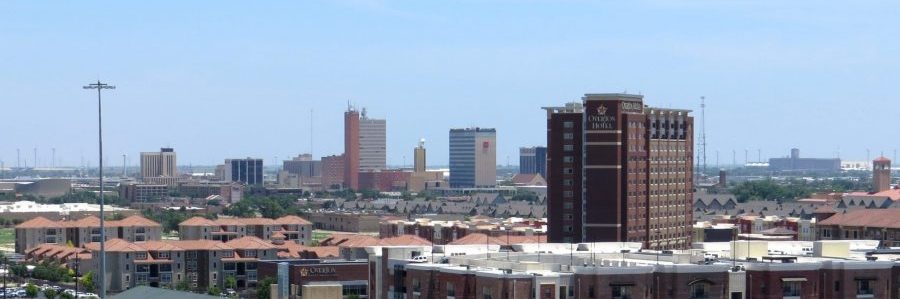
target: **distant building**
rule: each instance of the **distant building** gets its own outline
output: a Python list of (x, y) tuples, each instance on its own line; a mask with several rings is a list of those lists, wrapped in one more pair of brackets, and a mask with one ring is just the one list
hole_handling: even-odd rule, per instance
[(496, 185), (496, 130), (492, 128), (477, 128), (451, 129), (449, 135), (449, 155), (450, 176), (449, 183), (451, 188), (492, 187)]
[(547, 131), (548, 165), (547, 169), (549, 242), (577, 243), (582, 242), (640, 242), (647, 249), (683, 249), (691, 247), (693, 195), (693, 118), (689, 110), (661, 108), (645, 106), (642, 95), (624, 94), (586, 94), (580, 103), (569, 103), (562, 107), (547, 107)]
[(322, 212), (308, 214), (309, 221), (313, 223), (315, 229), (334, 231), (351, 232), (378, 232), (379, 228), (380, 216), (372, 214), (356, 213)]
[(141, 178), (159, 177), (175, 177), (178, 175), (177, 171), (176, 154), (173, 148), (161, 148), (159, 152), (143, 152), (140, 154)]
[(0, 194), (9, 194), (11, 198), (20, 195), (28, 195), (37, 197), (50, 198), (63, 196), (69, 194), (72, 190), (72, 181), (69, 179), (40, 179), (18, 180), (10, 180), (0, 181)]
[(361, 112), (350, 106), (344, 115), (345, 139), (345, 151), (344, 155), (345, 161), (344, 180), (346, 187), (354, 189), (359, 189), (359, 171), (378, 171), (386, 168), (386, 120), (382, 119), (373, 119), (368, 117), (364, 107)]
[(823, 171), (836, 172), (841, 171), (841, 160), (838, 158), (801, 158), (800, 155), (799, 149), (793, 147), (790, 157), (780, 158), (773, 158), (769, 159), (769, 170), (776, 171)]
[(547, 148), (540, 146), (533, 147), (521, 147), (520, 149), (519, 174), (540, 174), (542, 178), (546, 176)]
[(245, 159), (226, 159), (224, 169), (225, 181), (234, 182), (242, 182), (249, 185), (263, 185), (263, 159), (247, 158)]
[(156, 202), (161, 201), (169, 196), (169, 187), (164, 184), (127, 183), (119, 184), (119, 197), (126, 199), (130, 203), (135, 203)]
[(400, 169), (386, 170), (374, 171), (364, 171), (359, 173), (359, 189), (362, 190), (393, 191), (400, 191), (407, 190), (407, 184), (412, 174), (412, 172)]
[[(42, 217), (52, 221), (57, 221), (65, 219), (78, 219), (90, 216), (99, 216), (99, 204), (77, 203), (47, 204), (43, 204), (31, 201), (17, 201), (15, 202), (0, 202), (0, 218), (10, 221), (26, 221), (38, 217)], [(104, 214), (109, 215), (116, 214), (126, 216), (139, 215), (140, 211), (125, 208), (115, 207), (107, 204), (104, 208)]]
[(879, 157), (873, 161), (873, 184), (874, 192), (879, 192), (886, 191), (891, 189), (891, 160), (884, 157)]
[(345, 184), (345, 166), (346, 160), (343, 155), (332, 155), (330, 156), (322, 157), (322, 175), (321, 184), (323, 189), (330, 189), (335, 186), (338, 188)]
[(376, 119), (368, 118), (365, 108), (362, 111), (359, 122), (359, 171), (374, 171), (381, 170), (386, 168), (386, 120), (382, 119)]
[(426, 171), (426, 150), (424, 146), (425, 140), (423, 139), (419, 141), (418, 146), (414, 150), (414, 166), (413, 170), (417, 173), (421, 173)]
[(312, 154), (302, 154), (290, 160), (283, 161), (283, 170), (289, 173), (298, 175), (301, 177), (316, 177), (321, 176), (321, 161), (317, 160), (313, 160)]

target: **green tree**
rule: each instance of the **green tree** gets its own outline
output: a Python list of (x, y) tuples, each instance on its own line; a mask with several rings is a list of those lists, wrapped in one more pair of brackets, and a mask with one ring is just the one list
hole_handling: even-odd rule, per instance
[(85, 290), (89, 291), (90, 292), (94, 292), (95, 286), (94, 287), (93, 276), (93, 272), (90, 271), (84, 275), (81, 280), (81, 283)]
[(57, 296), (58, 295), (55, 289), (52, 288), (48, 288), (43, 291), (44, 296), (48, 299), (55, 299)]
[(75, 297), (69, 293), (68, 293), (62, 292), (64, 293), (60, 293), (59, 296), (60, 299), (75, 299)]
[(39, 291), (38, 287), (31, 283), (28, 283), (25, 288), (26, 296), (30, 298), (33, 298), (37, 296)]
[(184, 279), (180, 281), (175, 285), (175, 289), (181, 291), (189, 291), (190, 289), (190, 284), (187, 279)]
[(262, 280), (258, 282), (257, 295), (257, 299), (269, 299), (271, 294), (270, 290), (270, 286), (276, 282), (275, 278), (273, 277), (267, 277)]
[(217, 296), (221, 294), (221, 290), (217, 287), (215, 286), (211, 286), (207, 289), (207, 293), (208, 295)]
[(235, 277), (233, 276), (227, 276), (225, 280), (225, 287), (229, 289), (235, 289), (237, 286), (237, 281)]

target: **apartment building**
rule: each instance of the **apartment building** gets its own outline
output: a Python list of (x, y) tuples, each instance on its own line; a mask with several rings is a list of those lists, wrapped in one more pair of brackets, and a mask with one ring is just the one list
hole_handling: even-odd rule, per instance
[(99, 269), (99, 243), (88, 243), (83, 247), (96, 257), (83, 264), (95, 273), (105, 273), (107, 289), (111, 292), (120, 292), (142, 284), (157, 287), (169, 287), (186, 280), (193, 289), (206, 289), (212, 285), (223, 289), (226, 277), (235, 277), (238, 288), (254, 287), (259, 279), (257, 272), (257, 262), (262, 259), (277, 259), (276, 247), (271, 244), (256, 237), (248, 236), (225, 242), (209, 240), (173, 240), (134, 242), (118, 239), (111, 239), (106, 242), (106, 254), (107, 266), (104, 272)]
[(312, 223), (298, 216), (289, 215), (277, 219), (261, 218), (221, 218), (214, 220), (198, 217), (192, 217), (179, 224), (179, 232), (182, 240), (210, 240), (226, 242), (247, 236), (251, 236), (266, 240), (271, 240), (276, 237), (303, 245), (309, 245), (312, 235)]
[[(16, 242), (16, 252), (24, 254), (28, 249), (44, 244), (67, 245), (71, 242), (73, 247), (80, 247), (84, 244), (101, 241), (100, 218), (93, 216), (88, 216), (78, 220), (62, 221), (53, 221), (43, 217), (37, 217), (15, 226)], [(146, 218), (134, 215), (120, 220), (105, 222), (105, 231), (106, 239), (121, 239), (131, 242), (136, 242), (160, 240), (162, 227), (160, 224)]]

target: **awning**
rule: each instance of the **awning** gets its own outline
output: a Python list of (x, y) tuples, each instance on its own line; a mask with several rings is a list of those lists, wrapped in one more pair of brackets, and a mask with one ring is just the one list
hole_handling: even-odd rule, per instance
[(808, 280), (805, 278), (782, 278), (782, 281), (785, 282), (804, 282)]

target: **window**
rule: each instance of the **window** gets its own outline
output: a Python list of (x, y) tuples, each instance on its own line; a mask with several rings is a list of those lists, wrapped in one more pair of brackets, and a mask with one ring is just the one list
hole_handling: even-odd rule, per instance
[(595, 298), (595, 293), (594, 288), (593, 286), (589, 286), (588, 291), (588, 297), (591, 298)]
[(253, 270), (257, 269), (257, 264), (254, 262), (250, 262), (252, 263), (246, 263), (245, 265), (247, 270)]
[(135, 232), (138, 234), (144, 234), (145, 232), (145, 228), (143, 227), (140, 227), (136, 228)]
[(483, 287), (482, 294), (482, 298), (485, 299), (493, 299), (492, 292), (492, 288), (488, 287)]
[(135, 259), (138, 260), (146, 260), (147, 258), (147, 253), (136, 253), (135, 255)]
[(161, 259), (168, 259), (170, 257), (170, 253), (166, 251), (163, 251), (158, 253), (158, 257)]
[(619, 285), (610, 286), (612, 287), (612, 298), (615, 299), (628, 299), (632, 298), (631, 295), (631, 290), (630, 286)]
[(564, 174), (572, 174), (574, 173), (573, 168), (564, 168)]
[(564, 197), (567, 198), (572, 198), (573, 196), (573, 192), (571, 191), (564, 191), (563, 194)]
[(566, 186), (572, 186), (574, 181), (570, 179), (565, 179), (567, 180), (563, 180), (563, 185)]
[(567, 140), (571, 140), (574, 139), (574, 134), (572, 133), (564, 133), (563, 138)]
[(694, 299), (705, 299), (709, 298), (709, 284), (705, 283), (694, 283), (691, 287), (691, 298)]
[(415, 278), (412, 279), (412, 284), (413, 292), (421, 292), (421, 284), (419, 279)]
[(788, 297), (800, 297), (802, 293), (801, 291), (802, 289), (802, 285), (800, 281), (787, 281), (783, 282), (783, 296)]
[(563, 123), (563, 127), (566, 128), (573, 128), (574, 126), (574, 122), (568, 121), (567, 121)]
[(136, 265), (135, 269), (137, 269), (134, 271), (141, 273), (145, 272), (149, 272), (149, 265), (145, 265), (139, 264), (140, 265)]
[(257, 280), (257, 272), (255, 271), (251, 271), (247, 272), (247, 279), (251, 281), (253, 281)]
[(569, 210), (573, 209), (574, 205), (572, 202), (564, 202), (564, 209), (569, 209)]
[(860, 279), (856, 281), (857, 289), (856, 295), (874, 295), (874, 290), (872, 280), (866, 279)]
[(563, 158), (563, 162), (568, 163), (573, 163), (574, 161), (574, 157), (572, 156), (564, 156)]
[(563, 150), (569, 152), (574, 151), (574, 145), (568, 144), (566, 146), (565, 144)]
[(446, 287), (446, 292), (448, 297), (455, 297), (455, 290), (454, 286), (452, 282), (447, 282)]
[(573, 227), (571, 225), (567, 225), (563, 227), (563, 231), (566, 232), (573, 232)]

